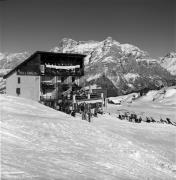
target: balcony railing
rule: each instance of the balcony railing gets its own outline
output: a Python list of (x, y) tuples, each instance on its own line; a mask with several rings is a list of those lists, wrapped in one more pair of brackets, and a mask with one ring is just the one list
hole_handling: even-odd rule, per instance
[(58, 99), (56, 97), (48, 96), (40, 96), (40, 101), (54, 101)]
[(43, 74), (47, 74), (57, 76), (80, 76), (84, 75), (84, 70), (83, 69), (73, 70), (69, 69), (71, 70), (63, 69), (56, 69), (46, 68), (45, 71), (46, 72)]

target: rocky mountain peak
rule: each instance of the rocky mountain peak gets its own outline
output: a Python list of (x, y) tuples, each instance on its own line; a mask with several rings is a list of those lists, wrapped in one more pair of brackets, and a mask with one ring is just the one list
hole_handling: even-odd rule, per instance
[(66, 51), (72, 48), (78, 44), (78, 42), (72, 39), (68, 38), (63, 38), (59, 43), (57, 48), (56, 46), (53, 50), (55, 51), (58, 50), (64, 53), (64, 52), (68, 52)]
[(175, 53), (174, 51), (169, 53), (165, 56), (163, 57), (170, 58), (176, 58), (176, 51)]
[(104, 40), (104, 44), (106, 44), (111, 43), (112, 45), (113, 39), (112, 37), (108, 37)]
[(176, 75), (176, 52), (172, 51), (174, 52), (171, 52), (167, 54), (163, 57), (160, 58), (160, 63), (162, 67), (168, 70), (171, 74)]

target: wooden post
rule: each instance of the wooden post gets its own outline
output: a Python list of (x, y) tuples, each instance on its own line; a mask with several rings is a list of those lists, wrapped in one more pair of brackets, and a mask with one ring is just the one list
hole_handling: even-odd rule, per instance
[(73, 98), (73, 110), (76, 111), (75, 108), (75, 106), (74, 106), (76, 103), (76, 95), (74, 93)]
[(88, 93), (88, 99), (90, 99), (90, 93)]
[(104, 99), (104, 95), (105, 94), (101, 93), (102, 103), (102, 109), (103, 111)]
[(91, 113), (90, 104), (88, 102), (88, 113), (87, 111), (88, 115), (88, 122), (91, 122)]
[(89, 91), (90, 95), (92, 93), (92, 89), (90, 84), (89, 86)]
[(105, 99), (105, 107), (107, 111), (107, 109), (108, 99), (106, 97)]
[(76, 95), (74, 93), (73, 98), (73, 103), (76, 103)]

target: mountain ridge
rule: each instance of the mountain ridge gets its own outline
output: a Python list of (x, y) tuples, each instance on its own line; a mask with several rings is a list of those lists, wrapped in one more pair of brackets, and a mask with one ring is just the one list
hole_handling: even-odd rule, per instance
[[(86, 54), (87, 56), (85, 62), (85, 74), (84, 81), (86, 81), (85, 85), (89, 86), (91, 84), (92, 86), (97, 85), (102, 87), (106, 83), (114, 90), (114, 92), (109, 94), (110, 96), (113, 95), (124, 94), (144, 88), (159, 88), (160, 86), (169, 85), (170, 81), (173, 81), (174, 78), (170, 74), (163, 66), (160, 66), (160, 61), (156, 59), (151, 58), (147, 52), (140, 49), (136, 46), (129, 44), (121, 44), (109, 37), (104, 40), (100, 42), (94, 41), (85, 41), (81, 42), (70, 39), (65, 38), (58, 43), (58, 46), (57, 46), (51, 50), (54, 52), (79, 53)], [(111, 82), (110, 84), (109, 79)], [(112, 87), (113, 83), (113, 89)]]
[[(142, 50), (136, 46), (129, 44), (122, 44), (115, 40), (111, 37), (107, 37), (104, 41), (96, 41), (92, 40), (86, 41), (76, 41), (72, 39), (67, 38), (63, 38), (55, 47), (50, 50), (51, 52), (60, 53), (80, 53), (86, 55), (85, 62), (85, 76), (81, 79), (82, 85), (89, 86), (98, 86), (109, 89), (109, 85), (112, 91), (113, 88), (113, 93), (109, 93), (108, 97), (109, 96), (115, 96), (120, 94), (124, 94), (139, 90), (144, 88), (155, 89), (167, 85), (174, 85), (175, 81), (174, 82), (175, 74), (172, 72), (176, 72), (176, 67), (170, 69), (168, 64), (169, 58), (173, 58), (173, 63), (176, 62), (175, 56), (173, 54), (167, 55), (164, 59), (164, 57), (159, 60), (151, 58), (148, 52)], [(6, 59), (5, 57), (4, 60), (0, 59), (0, 69), (10, 69), (12, 68), (29, 56), (29, 53), (25, 52), (20, 54), (16, 53), (14, 56), (6, 55)], [(4, 56), (0, 54), (0, 58)], [(104, 86), (107, 82), (107, 87)], [(171, 74), (169, 72), (171, 69)]]

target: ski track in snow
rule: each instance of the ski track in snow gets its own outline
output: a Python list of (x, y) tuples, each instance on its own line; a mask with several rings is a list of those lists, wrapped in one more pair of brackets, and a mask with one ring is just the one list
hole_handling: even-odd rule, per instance
[(1, 171), (2, 175), (2, 179), (25, 179), (40, 179), (44, 180), (53, 179), (71, 179), (80, 180), (85, 179), (132, 180), (142, 179), (165, 180), (169, 180), (176, 179), (176, 153), (176, 132), (174, 126), (164, 124), (150, 124), (144, 123), (138, 124), (130, 123), (126, 121), (120, 121), (113, 112), (111, 115), (106, 114), (92, 119), (92, 123), (80, 120), (79, 116), (75, 118), (42, 105), (33, 101), (20, 98), (0, 95), (1, 131), (1, 152), (2, 156), (1, 161), (2, 167)]

